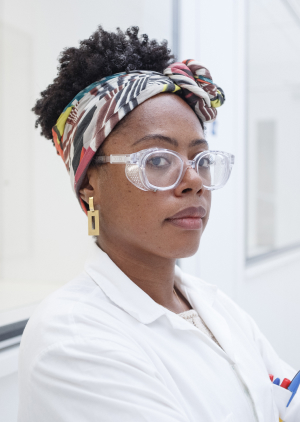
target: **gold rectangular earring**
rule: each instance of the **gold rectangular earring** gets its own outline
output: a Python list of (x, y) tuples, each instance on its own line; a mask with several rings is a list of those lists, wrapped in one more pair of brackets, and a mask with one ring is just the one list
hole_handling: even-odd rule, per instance
[(94, 209), (93, 198), (94, 197), (89, 197), (89, 202), (88, 221), (88, 235), (97, 236), (98, 236), (100, 232), (99, 227), (99, 211)]

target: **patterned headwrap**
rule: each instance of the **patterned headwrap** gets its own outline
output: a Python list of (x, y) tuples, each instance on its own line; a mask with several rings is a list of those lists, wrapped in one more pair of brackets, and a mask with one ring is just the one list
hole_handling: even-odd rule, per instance
[(89, 165), (97, 150), (116, 125), (124, 116), (146, 100), (160, 93), (171, 92), (180, 95), (190, 106), (202, 122), (208, 122), (214, 120), (217, 114), (216, 108), (222, 105), (225, 100), (225, 96), (221, 88), (214, 84), (209, 71), (196, 60), (187, 60), (171, 64), (164, 70), (163, 74), (152, 71), (134, 70), (126, 74), (125, 72), (106, 77), (92, 84), (80, 92), (66, 107), (60, 116), (52, 130), (54, 141), (57, 151), (61, 156), (70, 175), (72, 186), (84, 211), (87, 212), (86, 203), (80, 199), (79, 191)]

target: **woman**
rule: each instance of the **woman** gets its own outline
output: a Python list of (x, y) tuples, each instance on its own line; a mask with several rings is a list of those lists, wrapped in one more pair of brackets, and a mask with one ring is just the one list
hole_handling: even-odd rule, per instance
[[(222, 105), (225, 99), (223, 91), (213, 83), (209, 71), (196, 61), (188, 60), (183, 63), (175, 63), (166, 42), (160, 44), (144, 35), (139, 38), (137, 28), (109, 33), (100, 28), (89, 39), (82, 42), (79, 48), (71, 48), (62, 52), (58, 77), (42, 94), (34, 109), (44, 136), (53, 141), (66, 166), (80, 204), (88, 215), (89, 231), (96, 236), (95, 252), (87, 262), (83, 273), (43, 301), (27, 325), (21, 344), (19, 422), (123, 421), (218, 422), (279, 421), (279, 401), (288, 391), (271, 383), (269, 373), (281, 378), (292, 378), (295, 372), (281, 361), (248, 315), (215, 287), (184, 273), (175, 265), (176, 259), (193, 255), (197, 251), (201, 237), (209, 218), (212, 190), (222, 187), (228, 179), (233, 161), (231, 153), (209, 152), (204, 135), (204, 123), (216, 118), (216, 107)], [(289, 407), (285, 421), (299, 421), (299, 402), (297, 396)]]

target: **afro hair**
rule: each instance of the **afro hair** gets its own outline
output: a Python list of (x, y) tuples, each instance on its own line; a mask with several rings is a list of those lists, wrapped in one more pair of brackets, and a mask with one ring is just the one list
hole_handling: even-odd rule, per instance
[(135, 70), (148, 70), (162, 72), (176, 58), (171, 53), (166, 39), (160, 43), (154, 39), (149, 40), (146, 34), (139, 35), (139, 28), (135, 26), (128, 28), (125, 32), (117, 28), (116, 32), (107, 32), (100, 25), (89, 39), (82, 40), (78, 48), (73, 47), (64, 49), (59, 57), (58, 75), (54, 80), (42, 93), (32, 110), (38, 116), (35, 126), (41, 126), (41, 135), (48, 139), (52, 139), (52, 128), (66, 106), (81, 90), (104, 77), (117, 73)]

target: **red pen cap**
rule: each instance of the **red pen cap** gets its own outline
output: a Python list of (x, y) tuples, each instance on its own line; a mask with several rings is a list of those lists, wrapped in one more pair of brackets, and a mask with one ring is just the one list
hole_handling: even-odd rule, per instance
[(272, 383), (274, 379), (274, 376), (271, 374), (269, 376)]
[(284, 378), (281, 384), (281, 387), (287, 389), (289, 386), (291, 382), (289, 379), (285, 378)]

